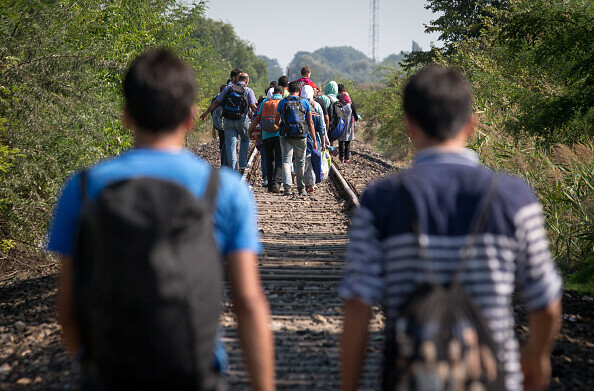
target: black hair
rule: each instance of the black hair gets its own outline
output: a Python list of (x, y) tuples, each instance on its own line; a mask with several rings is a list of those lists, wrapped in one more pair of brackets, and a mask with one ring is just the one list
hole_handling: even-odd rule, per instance
[(232, 79), (242, 73), (243, 73), (241, 69), (236, 68), (234, 69), (230, 72), (230, 79)]
[(300, 75), (304, 77), (311, 73), (311, 71), (309, 67), (307, 66), (303, 66), (305, 67), (302, 67), (300, 73), (302, 74)]
[(276, 81), (271, 81), (269, 85), (269, 87), (274, 87), (278, 85), (278, 82)]
[(301, 87), (301, 82), (299, 81), (293, 81), (289, 83), (288, 90), (290, 94), (292, 94), (300, 91)]
[(126, 108), (135, 122), (142, 130), (155, 133), (171, 131), (178, 127), (190, 114), (196, 93), (195, 74), (176, 54), (166, 49), (149, 49), (137, 57), (129, 67), (123, 81), (123, 90)]
[(243, 73), (238, 77), (237, 82), (245, 82), (249, 80), (249, 75), (245, 73)]
[(344, 84), (338, 84), (338, 92), (340, 93), (345, 91), (345, 87)]
[(470, 85), (461, 73), (455, 70), (436, 65), (429, 65), (413, 76), (405, 86), (403, 96), (403, 108), (407, 116), (416, 122), (427, 135), (437, 140), (442, 141), (455, 137), (471, 115), (472, 93)]
[(278, 84), (284, 88), (287, 88), (289, 84), (289, 80), (287, 76), (283, 75), (284, 76), (280, 76), (278, 80)]
[(284, 88), (277, 83), (275, 83), (274, 87), (273, 94), (283, 94), (284, 90)]

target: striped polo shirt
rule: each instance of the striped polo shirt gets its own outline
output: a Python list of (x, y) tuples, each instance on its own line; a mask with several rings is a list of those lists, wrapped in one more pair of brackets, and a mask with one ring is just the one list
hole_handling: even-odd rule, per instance
[[(419, 255), (414, 235), (403, 209), (403, 201), (399, 185), (401, 180), (410, 193), (423, 240), (427, 245), (429, 259), (437, 281), (444, 284), (450, 281), (456, 269), (461, 250), (472, 227), (472, 220), (484, 193), (489, 190), (494, 172), (479, 165), (478, 156), (470, 150), (448, 151), (437, 149), (420, 150), (411, 169), (373, 184), (365, 191), (352, 222), (347, 258), (340, 294), (345, 299), (357, 298), (370, 306), (385, 298), (386, 327), (392, 327), (400, 306), (419, 282), (427, 282), (426, 265)], [(506, 390), (521, 390), (523, 378), (520, 365), (519, 344), (515, 337), (512, 298), (515, 289), (529, 311), (542, 309), (560, 297), (562, 284), (550, 252), (541, 207), (530, 187), (521, 179), (505, 174), (500, 174), (499, 184), (490, 207), (488, 219), (471, 252), (471, 258), (460, 277), (462, 285), (479, 307), (492, 330), (497, 347), (497, 355), (505, 370)]]

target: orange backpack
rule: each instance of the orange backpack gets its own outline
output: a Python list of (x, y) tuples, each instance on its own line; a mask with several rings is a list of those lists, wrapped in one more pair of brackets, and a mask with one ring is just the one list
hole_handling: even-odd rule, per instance
[(274, 125), (275, 120), (276, 112), (277, 107), (281, 99), (270, 99), (263, 104), (260, 125), (262, 130), (264, 131), (273, 133), (278, 131), (278, 128)]

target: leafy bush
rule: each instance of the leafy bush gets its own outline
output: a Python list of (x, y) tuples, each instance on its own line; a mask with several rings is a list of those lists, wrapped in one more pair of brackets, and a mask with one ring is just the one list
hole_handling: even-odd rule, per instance
[(48, 219), (57, 191), (70, 171), (78, 167), (85, 166), (130, 147), (132, 142), (131, 134), (122, 127), (120, 119), (122, 100), (120, 88), (123, 71), (133, 58), (148, 47), (163, 46), (173, 48), (192, 65), (198, 77), (200, 90), (199, 105), (205, 106), (216, 85), (227, 75), (229, 65), (210, 47), (202, 44), (190, 36), (203, 11), (202, 3), (188, 8), (172, 0), (158, 0), (147, 2), (139, 0), (111, 1), (38, 0), (34, 1), (17, 0), (0, 5), (0, 161), (0, 271), (8, 266), (16, 253), (34, 257), (43, 243)]
[[(592, 276), (592, 260), (594, 256), (594, 84), (594, 8), (588, 0), (510, 0), (503, 2), (479, 1), (470, 2), (429, 0), (450, 16), (440, 19), (433, 30), (443, 32), (448, 44), (445, 50), (433, 48), (428, 52), (413, 52), (406, 61), (409, 72), (428, 61), (462, 69), (472, 84), (475, 95), (475, 112), (482, 122), (471, 145), (487, 165), (522, 176), (532, 184), (542, 202), (553, 251), (562, 271), (580, 281), (586, 276)], [(365, 91), (358, 98), (362, 114), (368, 120), (378, 146), (388, 151), (404, 146), (404, 155), (410, 151), (402, 126), (401, 91), (404, 79), (394, 72), (386, 80), (382, 89)], [(466, 12), (459, 7), (484, 7), (478, 18), (468, 20), (456, 17)]]

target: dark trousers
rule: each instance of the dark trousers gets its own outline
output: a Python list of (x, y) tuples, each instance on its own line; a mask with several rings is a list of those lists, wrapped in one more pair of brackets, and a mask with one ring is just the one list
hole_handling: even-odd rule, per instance
[(276, 187), (280, 188), (282, 181), (282, 160), (280, 142), (280, 137), (272, 137), (270, 138), (263, 139), (263, 144), (266, 157), (266, 170), (268, 182), (268, 189), (271, 189), (276, 186)]
[(219, 141), (219, 145), (221, 166), (225, 166), (227, 165), (227, 161), (225, 143), (225, 134), (224, 130), (218, 130)]
[(350, 141), (339, 141), (339, 158), (342, 162), (343, 159), (350, 159)]

